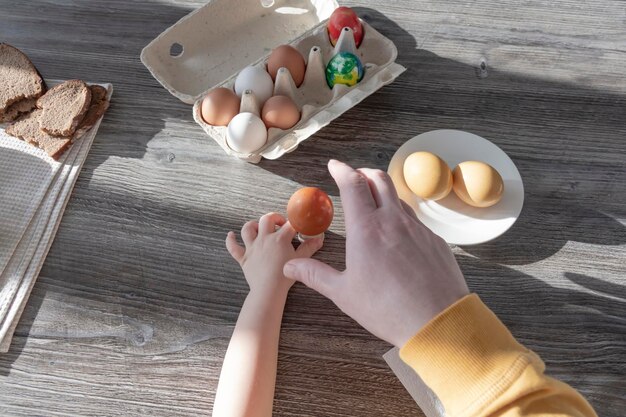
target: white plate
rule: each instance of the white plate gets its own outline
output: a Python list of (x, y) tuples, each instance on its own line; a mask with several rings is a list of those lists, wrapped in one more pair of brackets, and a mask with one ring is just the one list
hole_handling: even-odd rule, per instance
[[(421, 134), (409, 140), (396, 151), (389, 165), (388, 170), (401, 199), (411, 206), (419, 218), (428, 228), (452, 245), (474, 245), (489, 241), (503, 234), (515, 223), (522, 209), (524, 198), (524, 190), (521, 177), (515, 165), (505, 152), (491, 142), (479, 136), (466, 132), (455, 130), (436, 130)], [(476, 208), (463, 203), (453, 191), (444, 199), (437, 201), (423, 200), (411, 192), (404, 181), (403, 166), (405, 159), (411, 154), (419, 151), (427, 151), (438, 155), (453, 169), (461, 162), (471, 160), (483, 161), (494, 167), (502, 176), (504, 183), (504, 193), (500, 202), (489, 208)]]

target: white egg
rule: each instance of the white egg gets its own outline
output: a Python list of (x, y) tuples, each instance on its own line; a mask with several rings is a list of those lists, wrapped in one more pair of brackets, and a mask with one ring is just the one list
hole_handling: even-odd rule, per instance
[(267, 71), (262, 68), (253, 66), (249, 66), (241, 70), (235, 81), (235, 91), (238, 96), (241, 97), (245, 90), (251, 90), (259, 102), (259, 106), (262, 106), (266, 100), (272, 96), (274, 84), (270, 75)]
[(244, 112), (235, 116), (228, 125), (227, 130), (227, 143), (230, 148), (240, 153), (248, 154), (253, 152), (262, 147), (267, 142), (267, 130), (265, 125), (261, 119), (253, 113)]

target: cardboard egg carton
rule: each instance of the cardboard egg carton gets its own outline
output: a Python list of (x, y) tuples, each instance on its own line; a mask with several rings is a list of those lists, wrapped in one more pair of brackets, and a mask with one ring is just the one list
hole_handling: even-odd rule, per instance
[[(143, 49), (141, 56), (142, 61), (160, 83), (183, 102), (193, 105), (194, 120), (229, 154), (249, 162), (258, 163), (262, 158), (275, 159), (296, 149), (299, 144), (346, 111), (383, 86), (392, 81), (406, 69), (396, 63), (397, 49), (393, 42), (362, 20), (364, 39), (357, 50), (350, 28), (343, 31), (335, 47), (330, 42), (326, 28), (327, 19), (338, 6), (334, 0), (214, 0), (185, 17), (164, 32)], [(290, 96), (301, 111), (301, 119), (292, 129), (269, 128), (267, 144), (252, 153), (244, 154), (231, 150), (226, 141), (226, 127), (210, 125), (203, 121), (200, 112), (201, 102), (206, 93), (217, 87), (233, 88), (238, 72), (250, 64), (264, 68), (272, 49), (284, 43), (296, 48), (305, 58), (307, 64), (304, 82), (297, 89), (287, 69), (278, 70), (273, 93)], [(363, 79), (353, 87), (339, 84), (329, 89), (325, 76), (326, 63), (339, 51), (350, 51), (359, 57), (365, 70)], [(241, 111), (259, 112), (252, 99), (243, 96)]]

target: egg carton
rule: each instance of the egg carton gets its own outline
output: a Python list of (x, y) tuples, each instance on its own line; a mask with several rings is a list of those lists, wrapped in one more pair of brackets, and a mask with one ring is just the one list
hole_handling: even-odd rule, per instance
[[(334, 0), (214, 0), (185, 17), (164, 32), (143, 49), (141, 56), (142, 62), (168, 91), (185, 103), (193, 104), (193, 117), (206, 133), (218, 143), (227, 154), (257, 164), (262, 158), (275, 159), (296, 149), (299, 144), (381, 87), (391, 82), (407, 69), (396, 63), (397, 49), (393, 42), (362, 20), (365, 36), (357, 50), (350, 28), (343, 30), (336, 46), (332, 46), (326, 28), (328, 18), (338, 6)], [(208, 125), (201, 117), (200, 111), (202, 98), (214, 88), (223, 87), (232, 89), (239, 71), (250, 65), (265, 68), (271, 49), (283, 44), (290, 44), (302, 54), (307, 64), (304, 81), (300, 87), (296, 87), (286, 67), (278, 71), (274, 87), (274, 95), (280, 94), (290, 96), (301, 111), (301, 120), (288, 131), (270, 127), (266, 144), (254, 152), (245, 154), (237, 152), (229, 147), (226, 140), (226, 127)], [(359, 57), (365, 70), (363, 80), (351, 87), (337, 83), (332, 89), (327, 86), (325, 75), (326, 64), (339, 51), (350, 51)], [(244, 95), (240, 111), (260, 112), (257, 103)]]

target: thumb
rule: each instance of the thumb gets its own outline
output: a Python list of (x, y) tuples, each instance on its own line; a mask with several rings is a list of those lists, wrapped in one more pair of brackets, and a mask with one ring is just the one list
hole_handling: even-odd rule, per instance
[(334, 290), (340, 278), (340, 272), (322, 262), (312, 259), (294, 259), (287, 262), (283, 268), (283, 272), (285, 276), (300, 282), (324, 296), (332, 300), (334, 295)]

